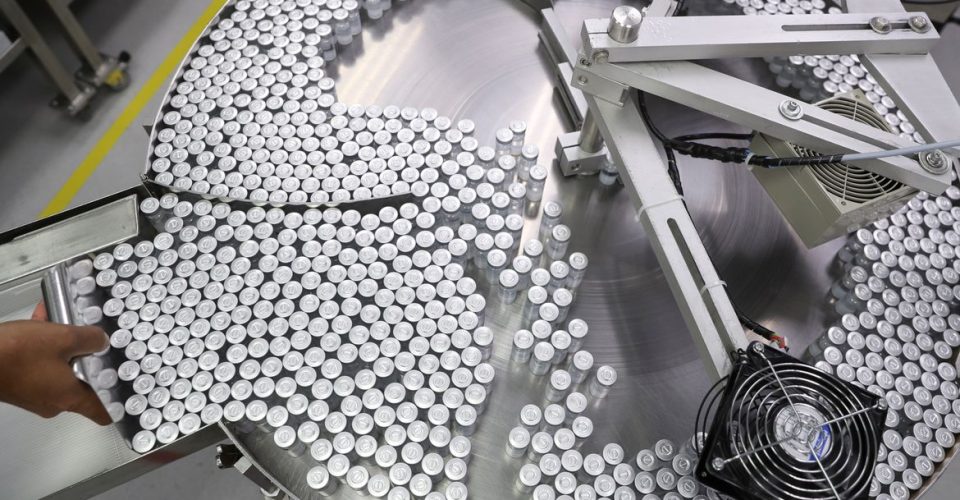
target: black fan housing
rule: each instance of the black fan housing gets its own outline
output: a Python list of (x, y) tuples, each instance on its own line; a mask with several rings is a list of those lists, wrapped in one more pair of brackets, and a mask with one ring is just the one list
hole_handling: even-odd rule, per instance
[(736, 498), (831, 499), (866, 499), (876, 463), (886, 411), (885, 401), (876, 395), (819, 370), (773, 348), (754, 342), (740, 357), (724, 388), (718, 405), (712, 409), (713, 418), (697, 469), (697, 477), (704, 484)]

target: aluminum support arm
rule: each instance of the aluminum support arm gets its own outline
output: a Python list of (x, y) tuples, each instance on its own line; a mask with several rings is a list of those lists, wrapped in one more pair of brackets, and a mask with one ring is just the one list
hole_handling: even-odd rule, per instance
[(616, 41), (608, 35), (610, 19), (591, 19), (585, 21), (582, 33), (584, 51), (591, 59), (597, 52), (606, 51), (610, 62), (627, 62), (710, 59), (736, 57), (760, 57), (780, 55), (853, 53), (926, 54), (940, 39), (925, 13), (885, 12), (878, 13), (822, 14), (773, 16), (736, 16), (644, 17), (634, 40), (625, 42)]
[(591, 115), (595, 116), (613, 160), (618, 166), (624, 183), (634, 197), (640, 221), (644, 228), (686, 323), (699, 349), (710, 376), (716, 380), (730, 372), (733, 363), (728, 353), (747, 346), (747, 339), (724, 287), (695, 228), (684, 204), (667, 173), (664, 160), (633, 102), (634, 96), (628, 97), (628, 105), (621, 107), (586, 94)]
[[(887, 150), (915, 145), (911, 141), (802, 102), (795, 101), (779, 93), (699, 65), (684, 61), (618, 64), (583, 61), (574, 70), (574, 85), (583, 91), (614, 103), (622, 102), (627, 89), (632, 87), (765, 133), (827, 154)], [(895, 156), (886, 158), (851, 162), (857, 166), (931, 193), (940, 194), (951, 184), (949, 171), (939, 173), (929, 172), (911, 159)], [(780, 108), (787, 101), (798, 110), (787, 114)]]

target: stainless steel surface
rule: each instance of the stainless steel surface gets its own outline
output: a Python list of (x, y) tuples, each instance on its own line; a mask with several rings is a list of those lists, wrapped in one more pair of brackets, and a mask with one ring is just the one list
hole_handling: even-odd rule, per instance
[[(644, 233), (634, 219), (631, 197), (620, 187), (602, 187), (596, 178), (563, 178), (551, 167), (544, 199), (561, 201), (565, 209), (564, 222), (574, 230), (570, 251), (583, 251), (592, 261), (569, 316), (588, 319), (591, 332), (584, 346), (595, 355), (597, 365), (609, 364), (619, 371), (619, 382), (592, 412), (596, 432), (584, 449), (597, 453), (604, 442), (618, 442), (631, 454), (665, 436), (681, 442), (691, 436), (696, 407), (709, 382), (696, 350), (691, 348), (682, 320)], [(431, 106), (454, 117), (474, 119), (481, 145), (493, 145), (494, 131), (516, 118), (528, 122), (527, 141), (541, 146), (541, 164), (549, 165), (551, 145), (563, 128), (559, 106), (553, 101), (551, 71), (537, 47), (537, 18), (534, 12), (510, 2), (474, 2), (467, 0), (419, 1), (402, 5), (344, 52), (336, 71), (339, 98), (347, 102)], [(708, 250), (734, 298), (748, 314), (791, 338), (794, 345), (803, 346), (823, 327), (823, 293), (829, 286), (827, 267), (840, 242), (809, 250), (803, 249), (749, 173), (698, 160), (681, 160), (681, 174), (687, 181), (687, 203)], [(505, 439), (522, 405), (541, 402), (547, 380), (531, 378), (526, 364), (509, 362), (513, 333), (522, 326), (516, 314), (491, 299), (485, 316), (495, 333), (493, 362), (499, 373), (475, 437), (467, 482), (476, 498), (511, 498), (518, 465), (505, 459)], [(728, 129), (730, 125), (691, 111), (676, 110), (668, 116), (653, 102), (653, 110), (668, 133), (683, 133), (709, 129)], [(616, 2), (558, 2), (557, 11), (569, 34), (578, 32), (582, 18), (607, 16)], [(771, 79), (762, 65), (735, 63), (732, 70), (770, 85)], [(463, 18), (490, 29), (454, 29)], [(523, 234), (526, 240), (537, 234), (536, 223), (529, 217)], [(343, 498), (354, 498), (356, 494), (343, 492)]]
[(134, 195), (99, 206), (68, 220), (64, 220), (21, 236), (0, 246), (0, 261), (5, 263), (0, 272), (0, 285), (8, 284), (54, 265), (76, 257), (90, 251), (120, 242), (130, 238), (138, 233), (138, 222), (136, 196)]

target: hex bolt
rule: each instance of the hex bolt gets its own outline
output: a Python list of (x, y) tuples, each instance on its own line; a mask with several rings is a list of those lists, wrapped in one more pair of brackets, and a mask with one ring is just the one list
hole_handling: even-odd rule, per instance
[(951, 162), (947, 156), (940, 150), (926, 151), (920, 155), (920, 165), (926, 170), (932, 173), (941, 174), (946, 172)]
[(918, 33), (924, 33), (930, 30), (930, 24), (927, 18), (923, 16), (910, 16), (908, 23), (912, 30)]
[(798, 120), (803, 117), (804, 113), (800, 103), (792, 99), (788, 99), (781, 102), (778, 108), (781, 114), (786, 118), (792, 120)]
[(877, 16), (870, 19), (869, 24), (872, 30), (879, 34), (889, 34), (892, 30), (892, 25), (889, 19), (881, 16)]

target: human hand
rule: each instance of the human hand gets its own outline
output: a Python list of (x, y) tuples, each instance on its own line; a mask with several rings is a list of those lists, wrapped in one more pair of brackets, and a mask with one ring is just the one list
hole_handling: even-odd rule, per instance
[(70, 362), (72, 358), (100, 351), (108, 347), (108, 338), (100, 328), (63, 325), (45, 322), (46, 316), (45, 309), (41, 303), (33, 313), (34, 320), (9, 322), (0, 324), (0, 400), (17, 406), (46, 418), (50, 418), (64, 411), (78, 413), (101, 425), (108, 425), (111, 421), (108, 413), (92, 388), (75, 377)]
[(45, 303), (41, 301), (37, 305), (32, 313), (31, 320), (37, 321), (41, 321), (45, 322), (49, 321), (47, 313), (45, 306)]

